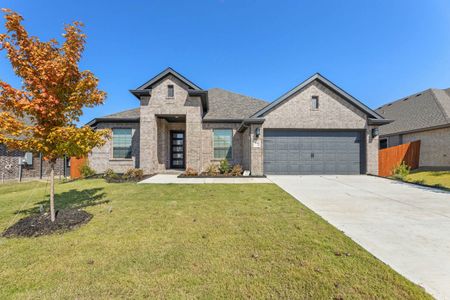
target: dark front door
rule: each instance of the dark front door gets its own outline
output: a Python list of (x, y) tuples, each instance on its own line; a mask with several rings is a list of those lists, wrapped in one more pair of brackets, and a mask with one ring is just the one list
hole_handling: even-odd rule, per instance
[(183, 169), (185, 166), (185, 132), (183, 131), (170, 131), (170, 167), (172, 168), (179, 169)]

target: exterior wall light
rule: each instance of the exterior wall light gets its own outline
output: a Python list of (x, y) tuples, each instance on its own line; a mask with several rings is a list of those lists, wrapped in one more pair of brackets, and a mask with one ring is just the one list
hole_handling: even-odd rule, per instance
[(377, 128), (373, 128), (372, 131), (372, 136), (373, 138), (379, 135), (379, 129)]
[(255, 130), (255, 136), (258, 138), (260, 135), (260, 129), (258, 126)]

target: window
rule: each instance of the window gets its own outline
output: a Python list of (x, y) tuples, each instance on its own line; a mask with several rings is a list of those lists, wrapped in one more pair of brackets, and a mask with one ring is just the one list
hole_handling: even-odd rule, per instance
[(113, 158), (131, 158), (132, 133), (132, 129), (130, 128), (125, 128), (121, 129), (115, 128), (117, 129), (113, 129)]
[(167, 97), (169, 98), (173, 98), (174, 96), (174, 86), (172, 85), (168, 85), (168, 92)]
[(230, 129), (214, 129), (213, 132), (214, 137), (213, 141), (214, 153), (214, 159), (231, 159), (232, 157), (232, 130)]
[(380, 139), (379, 143), (379, 147), (380, 149), (384, 149), (388, 147), (387, 139)]
[(312, 96), (311, 101), (311, 109), (314, 110), (318, 110), (319, 108), (319, 97), (317, 96)]

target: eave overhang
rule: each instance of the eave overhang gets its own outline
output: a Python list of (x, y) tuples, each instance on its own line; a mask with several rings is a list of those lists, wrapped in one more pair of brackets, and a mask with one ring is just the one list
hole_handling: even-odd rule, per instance
[(140, 97), (147, 96), (151, 96), (151, 91), (153, 90), (149, 89), (144, 89), (146, 90), (129, 90), (134, 96), (140, 100)]
[(250, 119), (246, 119), (242, 120), (242, 121), (237, 131), (239, 132), (243, 132), (252, 124), (260, 124), (264, 123), (265, 119), (261, 118), (248, 118)]
[(375, 111), (371, 109), (361, 102), (330, 81), (320, 74), (317, 73), (312, 76), (289, 91), (251, 116), (252, 117), (262, 117), (269, 112), (278, 106), (283, 103), (303, 88), (309, 84), (316, 80), (323, 84), (335, 92), (339, 95), (344, 99), (357, 108), (367, 114), (368, 117), (375, 120), (384, 120), (383, 116), (382, 116)]
[(188, 89), (188, 95), (192, 97), (196, 97), (197, 96), (201, 98), (203, 109), (204, 114), (206, 114), (207, 111), (208, 113), (209, 108), (208, 95), (208, 91), (204, 90), (194, 90), (190, 89), (189, 91)]
[(393, 122), (394, 122), (394, 120), (388, 119), (369, 118), (368, 119), (368, 125), (384, 125), (389, 124)]
[(140, 120), (140, 118), (96, 118), (90, 121), (91, 122), (86, 123), (86, 127), (87, 126), (93, 127), (99, 123), (107, 123), (105, 122), (112, 123), (138, 123)]

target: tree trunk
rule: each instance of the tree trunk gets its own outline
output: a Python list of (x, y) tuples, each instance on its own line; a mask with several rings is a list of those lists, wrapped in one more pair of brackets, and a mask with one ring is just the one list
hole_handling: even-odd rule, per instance
[(54, 197), (54, 174), (55, 162), (50, 162), (51, 171), (50, 174), (50, 207), (51, 221), (54, 222), (55, 220), (55, 216)]

